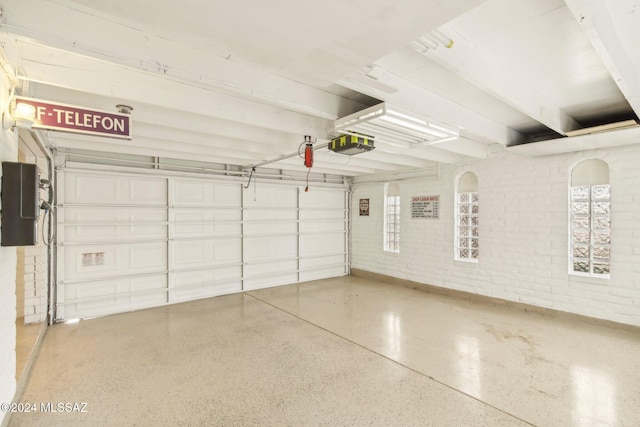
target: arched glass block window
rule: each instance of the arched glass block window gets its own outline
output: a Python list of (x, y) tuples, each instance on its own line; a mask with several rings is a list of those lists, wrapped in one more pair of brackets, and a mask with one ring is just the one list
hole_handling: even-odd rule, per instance
[(569, 273), (602, 277), (608, 277), (610, 273), (611, 227), (610, 214), (611, 210), (609, 176), (609, 169), (607, 163), (601, 160), (592, 159), (581, 162), (572, 170), (570, 193), (570, 264)]
[(386, 183), (384, 191), (384, 228), (383, 232), (384, 236), (384, 251), (390, 252), (399, 253), (400, 249), (400, 192), (398, 183)]
[(477, 262), (479, 257), (479, 206), (478, 183), (477, 177), (474, 173), (468, 172), (460, 176), (458, 180), (455, 201), (455, 240), (454, 244), (455, 252), (455, 259), (463, 261)]

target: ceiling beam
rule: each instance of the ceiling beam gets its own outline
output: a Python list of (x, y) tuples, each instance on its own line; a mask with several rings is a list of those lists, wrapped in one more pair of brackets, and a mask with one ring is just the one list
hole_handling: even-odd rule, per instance
[[(350, 165), (330, 164), (320, 163), (314, 160), (314, 165), (311, 169), (310, 173), (324, 173), (334, 175), (354, 176), (358, 175), (375, 173), (377, 169), (370, 167), (356, 166)], [(302, 159), (289, 158), (261, 167), (300, 171), (310, 171), (300, 160)]]
[[(219, 143), (226, 138), (232, 138), (239, 140), (254, 141), (256, 145), (266, 144), (273, 148), (271, 158), (297, 149), (302, 140), (300, 135), (269, 129), (260, 128), (253, 122), (234, 122), (231, 115), (220, 119), (206, 115), (174, 110), (172, 106), (155, 107), (142, 103), (136, 104), (132, 113), (134, 138), (138, 135), (137, 123), (142, 122), (140, 131), (145, 130), (150, 137), (158, 137), (164, 131), (149, 129), (153, 126), (165, 127), (169, 125), (188, 132), (202, 133), (193, 140), (206, 144), (209, 137), (211, 145)], [(431, 162), (454, 163), (461, 157), (446, 150), (441, 149), (440, 145), (449, 144), (444, 143), (431, 147), (419, 147), (411, 150), (410, 156), (404, 150), (381, 143), (373, 156), (377, 160), (403, 166), (422, 167), (425, 161)], [(39, 84), (34, 85), (36, 94), (52, 98), (59, 102), (66, 102), (78, 105), (89, 101), (94, 108), (111, 109), (118, 98), (104, 94), (87, 98), (85, 94), (72, 90), (61, 88), (53, 88)], [(450, 144), (477, 144), (484, 147), (483, 143), (455, 141)], [(323, 143), (329, 139), (318, 135), (318, 140)], [(182, 140), (185, 144), (190, 137), (186, 134)], [(310, 133), (312, 137), (316, 138), (316, 134)], [(241, 100), (238, 102), (245, 103), (249, 101)]]
[(640, 116), (640, 55), (638, 51), (637, 42), (640, 36), (640, 29), (637, 16), (637, 1), (621, 0), (612, 1), (592, 0), (565, 0), (568, 7), (587, 36), (620, 90), (627, 100), (637, 116)]
[[(28, 70), (29, 76), (21, 76), (26, 80), (65, 88), (88, 93), (88, 100), (93, 95), (107, 96), (118, 99), (136, 108), (137, 103), (156, 105), (164, 108), (181, 110), (189, 113), (219, 118), (244, 123), (269, 129), (303, 135), (316, 135), (325, 139), (329, 131), (333, 126), (333, 121), (298, 113), (221, 93), (196, 85), (189, 85), (115, 64), (106, 63), (90, 58), (67, 52), (53, 50), (41, 45), (20, 41), (23, 68)], [(0, 40), (4, 40), (7, 35), (1, 35)]]
[[(491, 61), (475, 46), (470, 43), (449, 26), (445, 25), (439, 28), (441, 33), (453, 40), (452, 45), (448, 48), (444, 46), (433, 48), (416, 49), (425, 56), (523, 113), (558, 133), (564, 135), (569, 131), (580, 128), (580, 124), (556, 105), (546, 98), (537, 90), (524, 81), (518, 78), (517, 74), (508, 69), (508, 65)], [(415, 47), (421, 43), (416, 42)]]
[(376, 149), (379, 153), (400, 154), (409, 152), (411, 156), (417, 159), (421, 159), (440, 163), (451, 164), (455, 163), (460, 160), (462, 157), (453, 153), (433, 147), (423, 146), (417, 146), (408, 150), (405, 148), (400, 148), (385, 142), (380, 141), (375, 143), (377, 148)]
[[(132, 117), (134, 136), (141, 126), (156, 126), (164, 128), (170, 127), (185, 132), (185, 140), (192, 133), (207, 135), (217, 139), (227, 138), (237, 140), (253, 141), (260, 146), (270, 145), (274, 148), (283, 146), (296, 148), (303, 140), (303, 136), (279, 131), (261, 128), (250, 124), (216, 118), (207, 115), (188, 113), (183, 111), (142, 104), (137, 104), (131, 115)], [(114, 98), (96, 95), (87, 98), (86, 94), (62, 88), (39, 84), (32, 84), (32, 97), (58, 102), (110, 111), (121, 101)]]
[[(276, 75), (265, 70), (208, 52), (203, 52), (203, 47), (174, 38), (162, 37), (158, 35), (99, 14), (95, 11), (83, 10), (81, 6), (70, 7), (52, 2), (36, 2), (32, 0), (23, 0), (4, 7), (3, 32), (12, 34), (15, 39), (35, 40), (56, 50), (65, 51), (134, 69), (172, 80), (195, 84), (292, 111), (332, 120), (359, 110), (366, 106), (352, 100)], [(73, 31), (69, 31), (69, 22), (73, 22)], [(39, 13), (32, 13), (36, 7)]]
[(506, 148), (510, 152), (533, 157), (576, 152), (597, 149), (604, 149), (629, 145), (636, 145), (640, 143), (640, 127), (635, 127), (619, 130), (592, 134), (561, 138), (544, 141), (529, 144), (525, 144)]
[(451, 140), (433, 143), (431, 146), (437, 148), (457, 154), (478, 159), (486, 159), (488, 155), (488, 148), (487, 144), (471, 140), (463, 137), (459, 137)]
[[(432, 166), (435, 162), (428, 160), (414, 157), (404, 154), (398, 154), (390, 152), (384, 152), (378, 149), (373, 149), (375, 150), (364, 153), (358, 154), (356, 158), (368, 161), (377, 161), (404, 167), (413, 167), (415, 168)], [(336, 153), (335, 156), (346, 157), (354, 157)]]
[[(369, 156), (353, 155), (351, 156), (334, 153), (326, 148), (325, 148), (314, 151), (314, 167), (318, 166), (329, 165), (335, 167), (339, 165), (346, 168), (350, 166), (355, 166), (371, 168), (377, 171), (390, 171), (398, 169), (399, 166), (403, 167), (407, 167), (406, 164), (402, 164), (390, 162), (383, 160), (377, 160)], [(423, 161), (417, 161), (422, 165), (427, 163)]]
[(524, 136), (515, 130), (493, 121), (457, 103), (398, 76), (375, 64), (376, 73), (371, 77), (359, 71), (337, 83), (346, 87), (390, 103), (423, 116), (427, 119), (431, 118), (459, 129), (461, 135), (470, 140), (485, 143), (495, 143), (507, 145), (524, 141)]

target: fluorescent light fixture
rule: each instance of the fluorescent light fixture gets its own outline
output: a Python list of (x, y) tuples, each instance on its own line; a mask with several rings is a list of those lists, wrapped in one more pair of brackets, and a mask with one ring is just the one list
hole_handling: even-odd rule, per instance
[(421, 126), (410, 122), (401, 120), (391, 116), (384, 116), (380, 119), (392, 124), (412, 130), (418, 132), (423, 132), (438, 138), (442, 138), (447, 136), (447, 133), (438, 132), (429, 128), (425, 126)]
[(427, 55), (430, 50), (435, 50), (441, 45), (446, 48), (449, 49), (453, 47), (454, 43), (452, 39), (446, 36), (439, 30), (434, 30), (429, 33), (424, 35), (420, 37), (416, 40), (411, 43), (412, 47), (419, 53)]
[(365, 137), (396, 146), (410, 147), (420, 145), (430, 145), (454, 139), (459, 136), (458, 130), (445, 124), (419, 115), (404, 109), (383, 102), (383, 103), (373, 106), (361, 111), (339, 119), (335, 120), (335, 131), (339, 133)]

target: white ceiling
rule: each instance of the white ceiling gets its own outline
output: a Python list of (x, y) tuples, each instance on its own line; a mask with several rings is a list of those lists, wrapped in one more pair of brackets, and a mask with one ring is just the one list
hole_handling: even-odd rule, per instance
[[(489, 150), (508, 148), (528, 154), (545, 154), (640, 141), (639, 129), (611, 132), (610, 137), (566, 136), (568, 131), (637, 118), (640, 107), (640, 1), (565, 0), (347, 0), (195, 1), (179, 4), (167, 1), (121, 0), (1, 0), (3, 54), (19, 79), (26, 82), (23, 95), (59, 102), (114, 111), (116, 103), (132, 105), (133, 139), (129, 141), (48, 132), (49, 141), (58, 147), (202, 161), (247, 167), (296, 152), (307, 134), (319, 144), (332, 138), (334, 120), (384, 101), (460, 130), (458, 139), (427, 146), (408, 147), (379, 143), (374, 151), (349, 157), (318, 148), (313, 172), (350, 176), (430, 167), (438, 163), (454, 163), (486, 157)], [(305, 172), (306, 168), (296, 155), (263, 167)], [(418, 53), (415, 42), (421, 35), (440, 42)]]

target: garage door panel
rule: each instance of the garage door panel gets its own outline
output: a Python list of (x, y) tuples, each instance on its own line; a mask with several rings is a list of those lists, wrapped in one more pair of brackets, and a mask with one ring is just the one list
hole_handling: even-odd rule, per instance
[(113, 177), (105, 175), (94, 175), (86, 176), (69, 173), (65, 175), (65, 203), (116, 203), (119, 199), (119, 184), (118, 180), (114, 180)]
[(322, 235), (315, 235), (301, 236), (300, 241), (300, 253), (301, 257), (307, 257), (346, 251), (345, 245), (344, 234), (338, 233), (329, 233)]
[(184, 301), (197, 298), (201, 298), (226, 294), (241, 291), (242, 289), (242, 268), (239, 266), (235, 267), (230, 267), (204, 270), (200, 271), (177, 272), (174, 276), (175, 287), (171, 292), (172, 301)]
[(315, 280), (339, 276), (346, 274), (346, 254), (326, 255), (321, 255), (311, 258), (302, 258), (300, 261), (300, 280), (302, 281)]
[(295, 272), (290, 274), (285, 274), (271, 277), (255, 278), (251, 278), (245, 279), (244, 284), (244, 290), (248, 291), (253, 290), (261, 289), (270, 287), (279, 286), (296, 283), (298, 282), (298, 276)]
[(343, 207), (345, 203), (345, 194), (344, 190), (314, 188), (312, 192), (301, 192), (300, 197), (300, 208), (304, 210), (311, 209), (324, 209), (338, 207)]
[(106, 225), (100, 225), (70, 226), (64, 225), (64, 238), (66, 243), (93, 243), (102, 242), (125, 241), (129, 242), (132, 241), (150, 239), (166, 239), (168, 235), (166, 225), (128, 225), (124, 226)]
[(150, 179), (134, 178), (128, 178), (129, 188), (129, 193), (124, 195), (128, 197), (125, 202), (132, 202), (136, 204), (166, 204), (167, 198), (167, 183), (166, 179), (156, 180), (158, 179)]
[(118, 279), (102, 280), (72, 283), (66, 283), (64, 286), (64, 300), (69, 301), (87, 299), (92, 299), (98, 297), (116, 297), (123, 294), (144, 292), (156, 290), (161, 291), (166, 288), (167, 284), (166, 275), (159, 274), (142, 277), (122, 278)]
[(257, 207), (259, 208), (247, 208), (244, 217), (246, 221), (262, 221), (269, 220), (267, 221), (289, 220), (294, 221), (298, 219), (297, 208), (293, 207), (278, 209), (272, 209)]
[(305, 233), (323, 233), (328, 232), (332, 233), (339, 232), (345, 232), (346, 222), (342, 219), (332, 220), (301, 221), (300, 226), (300, 232), (304, 234)]
[(273, 262), (261, 264), (253, 264), (245, 265), (244, 272), (245, 277), (244, 286), (245, 290), (258, 289), (272, 286), (276, 286), (298, 282), (298, 275), (297, 271), (298, 267), (297, 260), (291, 261), (287, 261)]
[(64, 314), (66, 319), (109, 314), (165, 304), (167, 300), (167, 295), (166, 291), (167, 283), (166, 275), (152, 275), (143, 277), (124, 278), (65, 284), (59, 291), (58, 300), (67, 301), (64, 305)]
[(185, 179), (173, 179), (174, 206), (240, 206), (241, 200), (241, 186), (238, 184), (230, 184), (216, 183), (208, 181)]
[(276, 286), (298, 282), (297, 264), (297, 260), (250, 265), (245, 265), (244, 272), (245, 277), (244, 286), (245, 290), (257, 289), (272, 286)]
[(344, 221), (346, 216), (345, 210), (339, 207), (337, 208), (329, 208), (321, 210), (317, 209), (301, 210), (300, 213), (300, 218), (302, 221), (317, 220), (340, 220)]
[(243, 189), (243, 183), (226, 181), (215, 177), (160, 176), (149, 173), (123, 174), (104, 171), (63, 169), (59, 171), (58, 230), (58, 318), (91, 317), (207, 297), (345, 274), (346, 217), (344, 188), (314, 188), (312, 193), (285, 182), (260, 182), (257, 188)]
[(281, 236), (245, 238), (244, 250), (245, 262), (250, 263), (253, 261), (264, 261), (276, 258), (289, 257), (297, 257), (297, 236), (294, 235), (290, 236)]
[(245, 214), (244, 233), (250, 237), (254, 237), (263, 234), (275, 234), (279, 233), (288, 234), (296, 233), (298, 229), (297, 226), (297, 218), (298, 220), (297, 210), (277, 210), (256, 209), (248, 210)]
[(207, 298), (239, 292), (242, 290), (242, 280), (237, 280), (239, 281), (214, 285), (204, 286), (187, 289), (177, 289), (171, 291), (171, 302), (182, 302), (197, 299)]
[(344, 270), (345, 258), (345, 254), (335, 254), (337, 255), (311, 257), (307, 258), (302, 258), (300, 261), (300, 266), (301, 270), (308, 269), (316, 269), (324, 267), (332, 267), (339, 266)]
[(203, 223), (179, 224), (174, 225), (175, 230), (173, 234), (175, 238), (184, 238), (210, 236), (224, 236), (235, 235), (239, 238), (242, 231), (240, 224), (231, 224), (207, 223), (201, 222)]
[(63, 247), (64, 257), (64, 280), (77, 280), (108, 277), (115, 275), (126, 275), (152, 273), (167, 270), (167, 248), (165, 242), (154, 242), (152, 243), (131, 243), (125, 246), (116, 244), (67, 246)]
[(74, 206), (64, 208), (65, 222), (74, 223), (103, 223), (108, 222), (119, 223), (142, 222), (167, 222), (167, 210), (163, 208), (112, 207), (96, 207)]
[(254, 191), (244, 191), (243, 206), (251, 209), (258, 208), (275, 208), (279, 209), (286, 208), (291, 208), (296, 209), (298, 204), (298, 188), (296, 187), (272, 185), (268, 184), (260, 184), (258, 193), (254, 194)]
[(97, 207), (75, 206), (60, 209), (58, 217), (61, 221), (63, 233), (59, 233), (59, 242), (65, 244), (111, 242), (119, 241), (126, 242), (145, 240), (162, 240), (168, 237), (166, 209), (158, 208), (112, 207)]
[(321, 269), (315, 269), (305, 270), (301, 271), (300, 276), (300, 281), (304, 282), (305, 281), (317, 280), (336, 277), (343, 276), (347, 273), (344, 266), (335, 265), (337, 266), (333, 266)]
[(149, 178), (133, 176), (115, 176), (108, 174), (88, 174), (69, 172), (64, 175), (64, 204), (97, 204), (101, 205), (118, 204), (143, 205), (167, 205), (167, 180), (162, 178)]
[(251, 264), (245, 265), (245, 276), (252, 277), (262, 275), (266, 275), (273, 276), (280, 272), (296, 272), (298, 267), (297, 260), (286, 260), (284, 261), (277, 261), (266, 263), (255, 264)]
[(69, 304), (64, 307), (64, 319), (83, 318), (101, 316), (160, 306), (166, 304), (166, 292), (162, 291), (145, 297), (140, 296), (111, 298), (96, 300), (80, 304)]
[(239, 237), (242, 231), (241, 218), (241, 214), (240, 210), (235, 211), (231, 210), (205, 210), (181, 209), (174, 212), (174, 237), (178, 238), (191, 237), (196, 237), (234, 234)]
[(236, 238), (224, 238), (197, 240), (192, 240), (176, 241), (173, 243), (174, 251), (174, 269), (179, 269), (203, 267), (209, 267), (215, 264), (226, 263), (241, 262), (241, 249), (242, 247), (240, 237)]
[(244, 232), (250, 237), (263, 234), (275, 234), (279, 233), (286, 234), (295, 234), (297, 231), (297, 224), (295, 219), (287, 222), (283, 221), (273, 222), (266, 220), (261, 220), (254, 222), (245, 223), (244, 228)]
[[(59, 209), (58, 216), (59, 220), (64, 224), (68, 233), (73, 227), (82, 228), (88, 226), (116, 227), (119, 226), (143, 226), (145, 230), (144, 235), (153, 234), (151, 227), (157, 227), (159, 237), (166, 237), (167, 210), (162, 208), (111, 207), (112, 208), (100, 207), (67, 207)], [(74, 233), (65, 236), (67, 241), (75, 241), (72, 237)]]
[(167, 270), (167, 247), (165, 242), (159, 242), (157, 243), (148, 243), (132, 245), (124, 248), (120, 247), (118, 252), (120, 264), (126, 266), (134, 273), (140, 273), (150, 271), (157, 271), (158, 269)]

